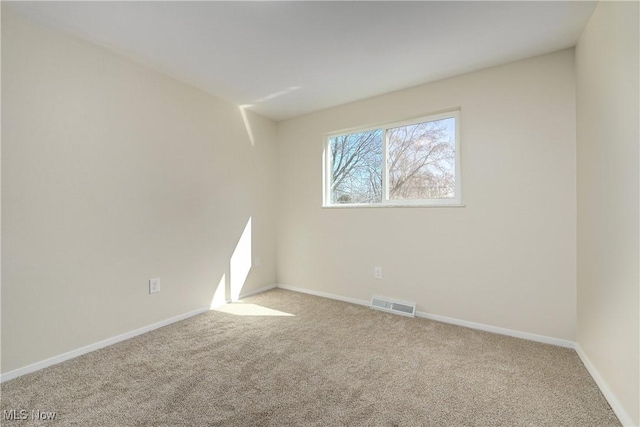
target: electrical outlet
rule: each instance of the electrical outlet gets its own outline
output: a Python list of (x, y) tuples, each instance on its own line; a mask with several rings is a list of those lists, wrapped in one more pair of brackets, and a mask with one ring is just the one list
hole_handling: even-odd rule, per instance
[(382, 268), (380, 267), (374, 267), (374, 278), (377, 279), (382, 279)]
[(256, 267), (260, 267), (261, 265), (261, 258), (258, 256), (257, 255), (254, 259), (253, 266)]
[(160, 280), (159, 278), (149, 279), (149, 293), (151, 294), (155, 293), (160, 292)]

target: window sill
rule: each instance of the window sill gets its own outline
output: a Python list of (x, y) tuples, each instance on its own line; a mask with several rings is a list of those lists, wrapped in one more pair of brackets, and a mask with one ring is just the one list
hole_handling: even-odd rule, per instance
[(457, 204), (454, 203), (450, 204), (355, 204), (333, 205), (328, 205), (322, 206), (322, 209), (346, 209), (369, 208), (464, 208), (467, 206), (464, 204)]

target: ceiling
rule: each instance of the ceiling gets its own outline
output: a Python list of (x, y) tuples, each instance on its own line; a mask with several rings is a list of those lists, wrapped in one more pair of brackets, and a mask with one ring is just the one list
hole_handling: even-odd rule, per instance
[(594, 2), (511, 1), (507, 2), (344, 2), (269, 2), (47, 2), (10, 2), (10, 8), (35, 21), (73, 33), (236, 104), (241, 105), (273, 120), (282, 120), (318, 110), (464, 73), (574, 46), (595, 6)]

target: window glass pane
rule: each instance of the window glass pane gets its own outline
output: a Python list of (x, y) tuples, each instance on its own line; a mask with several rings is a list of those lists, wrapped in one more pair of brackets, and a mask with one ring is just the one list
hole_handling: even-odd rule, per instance
[(395, 200), (410, 199), (446, 199), (455, 197), (455, 117), (439, 120), (388, 129), (388, 167), (389, 199)]
[(382, 136), (384, 132), (380, 129), (339, 136), (330, 138), (331, 162), (331, 203), (337, 204), (360, 203), (380, 203), (382, 199), (382, 171), (383, 145)]

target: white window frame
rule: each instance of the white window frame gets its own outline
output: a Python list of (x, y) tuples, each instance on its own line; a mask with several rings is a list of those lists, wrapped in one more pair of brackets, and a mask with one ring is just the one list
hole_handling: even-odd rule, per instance
[[(360, 128), (355, 128), (327, 134), (324, 139), (323, 158), (323, 207), (328, 208), (380, 207), (455, 207), (462, 206), (460, 154), (460, 109), (434, 114), (413, 119)], [(455, 118), (455, 197), (448, 199), (414, 199), (392, 200), (388, 198), (389, 187), (388, 182), (388, 130), (393, 128), (440, 120), (449, 118)], [(330, 145), (331, 138), (357, 133), (371, 131), (381, 129), (383, 133), (383, 157), (382, 172), (383, 176), (382, 189), (383, 194), (381, 203), (331, 203), (331, 177), (332, 163)]]

